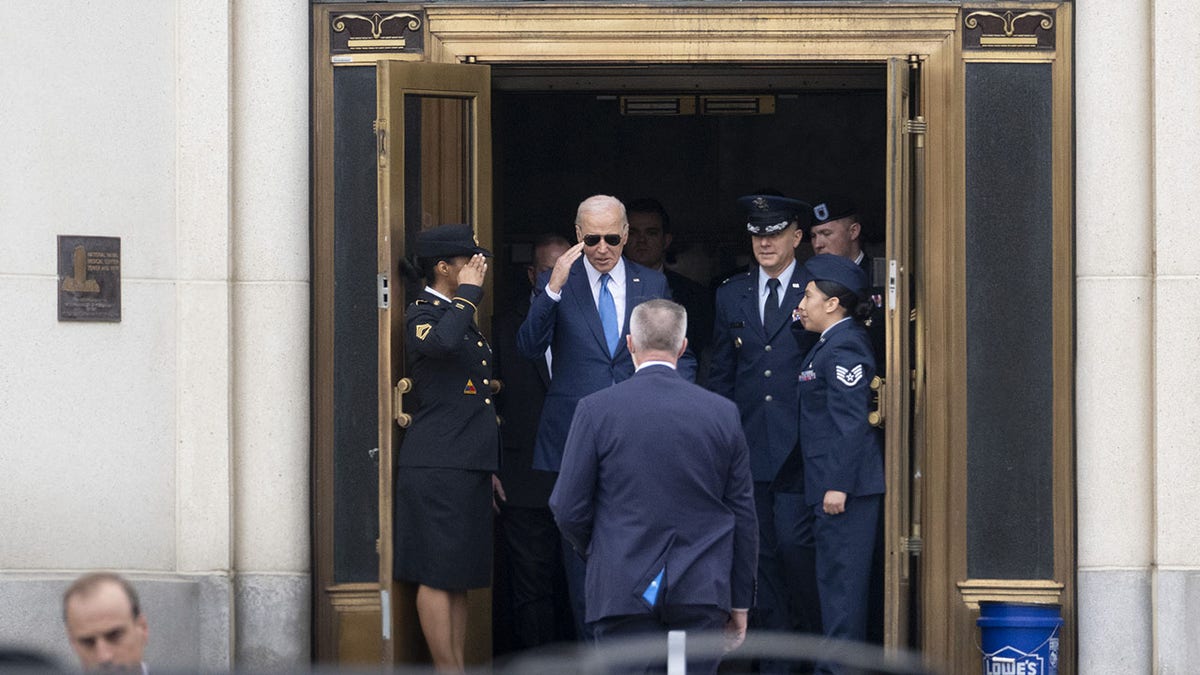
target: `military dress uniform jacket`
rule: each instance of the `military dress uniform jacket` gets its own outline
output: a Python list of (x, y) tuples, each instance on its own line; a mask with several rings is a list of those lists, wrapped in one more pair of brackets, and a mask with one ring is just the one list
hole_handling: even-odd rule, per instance
[(492, 374), (492, 350), (475, 323), (476, 304), (482, 299), (483, 289), (463, 283), (450, 303), (425, 290), (407, 310), (405, 343), (413, 390), (418, 406), (411, 425), (405, 435), (397, 460), (398, 466), (449, 468), (495, 472), (498, 468), (500, 441), (498, 423), (490, 385)]
[(797, 437), (797, 404), (795, 383), (803, 353), (790, 329), (792, 313), (801, 300), (807, 281), (803, 266), (796, 264), (788, 288), (782, 288), (781, 311), (777, 324), (764, 328), (760, 316), (758, 290), (759, 267), (734, 275), (717, 289), (711, 365), (706, 385), (709, 389), (734, 401), (738, 407), (750, 450), (751, 469), (754, 481), (772, 481), (795, 445)]
[(826, 491), (837, 490), (854, 497), (882, 494), (885, 488), (881, 441), (878, 431), (867, 422), (871, 395), (869, 384), (876, 373), (872, 350), (866, 331), (852, 320), (846, 320), (831, 327), (805, 357), (798, 384), (800, 419), (800, 451), (803, 457), (803, 477), (805, 500), (810, 506), (822, 503)]

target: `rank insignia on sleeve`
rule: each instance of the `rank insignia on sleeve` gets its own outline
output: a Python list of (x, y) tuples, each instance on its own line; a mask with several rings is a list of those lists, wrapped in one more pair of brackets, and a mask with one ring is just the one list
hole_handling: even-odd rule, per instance
[(417, 338), (421, 340), (425, 340), (430, 332), (432, 327), (431, 324), (426, 323), (417, 325), (415, 331)]
[(851, 387), (858, 383), (863, 377), (863, 367), (861, 363), (849, 369), (839, 365), (835, 367), (836, 378), (848, 387)]
[(464, 394), (474, 395), (478, 393), (476, 388), (471, 379), (468, 379), (463, 391)]

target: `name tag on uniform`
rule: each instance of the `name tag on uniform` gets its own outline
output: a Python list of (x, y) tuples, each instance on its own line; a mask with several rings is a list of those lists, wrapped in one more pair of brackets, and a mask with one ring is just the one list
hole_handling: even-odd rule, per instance
[(799, 376), (799, 382), (805, 382), (810, 381), (816, 379), (816, 375), (815, 370), (809, 369), (801, 372)]

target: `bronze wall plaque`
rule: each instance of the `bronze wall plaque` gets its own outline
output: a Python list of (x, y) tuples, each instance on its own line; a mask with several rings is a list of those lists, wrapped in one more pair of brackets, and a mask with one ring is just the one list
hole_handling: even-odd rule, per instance
[(964, 10), (962, 39), (964, 50), (1001, 49), (1013, 49), (1054, 50), (1056, 39), (1056, 18), (1054, 10), (998, 10)]
[(423, 53), (424, 11), (398, 12), (357, 12), (336, 13), (331, 16), (330, 51), (331, 55), (348, 54), (358, 52), (386, 52)]
[(120, 262), (120, 238), (59, 235), (58, 241), (58, 321), (98, 321), (117, 322), (121, 321)]

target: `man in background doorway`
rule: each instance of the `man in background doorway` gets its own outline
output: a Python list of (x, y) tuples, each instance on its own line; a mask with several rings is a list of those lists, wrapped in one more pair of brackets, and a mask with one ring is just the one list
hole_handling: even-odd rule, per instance
[(500, 313), (495, 319), (493, 344), (494, 374), (504, 385), (496, 397), (504, 449), (499, 476), (504, 492), (498, 523), (503, 549), (497, 560), (502, 566), (497, 575), (506, 582), (509, 592), (505, 598), (497, 598), (496, 608), (511, 607), (510, 620), (502, 622), (511, 632), (511, 648), (526, 649), (575, 637), (567, 601), (559, 531), (547, 504), (556, 474), (532, 468), (538, 423), (546, 393), (550, 385), (552, 354), (548, 348), (543, 358), (527, 360), (517, 351), (517, 331), (527, 315), (533, 297), (542, 290), (537, 287), (537, 276), (552, 269), (558, 258), (570, 248), (568, 240), (561, 235), (547, 234), (536, 240), (533, 247), (533, 261), (526, 269), (531, 290), (520, 295), (509, 310)]
[(712, 336), (713, 296), (707, 287), (665, 266), (668, 251), (673, 241), (669, 214), (657, 199), (644, 197), (629, 201), (626, 206), (629, 225), (629, 242), (625, 252), (627, 258), (646, 267), (663, 273), (671, 290), (672, 300), (686, 308), (688, 318), (687, 337), (690, 348), (700, 362), (696, 382), (704, 384), (710, 354), (708, 349)]
[(63, 598), (63, 617), (70, 642), (84, 670), (138, 673), (146, 673), (143, 656), (148, 637), (148, 626), (146, 618), (142, 612), (136, 591), (128, 581), (116, 574), (101, 572), (86, 575), (76, 580), (65, 592)]
[(886, 349), (882, 289), (874, 278), (874, 261), (863, 249), (863, 229), (854, 202), (842, 196), (831, 195), (813, 205), (813, 224), (811, 228), (811, 244), (815, 254), (829, 253), (850, 259), (864, 270), (870, 283), (874, 307), (866, 325), (879, 373), (885, 373), (885, 363)]

